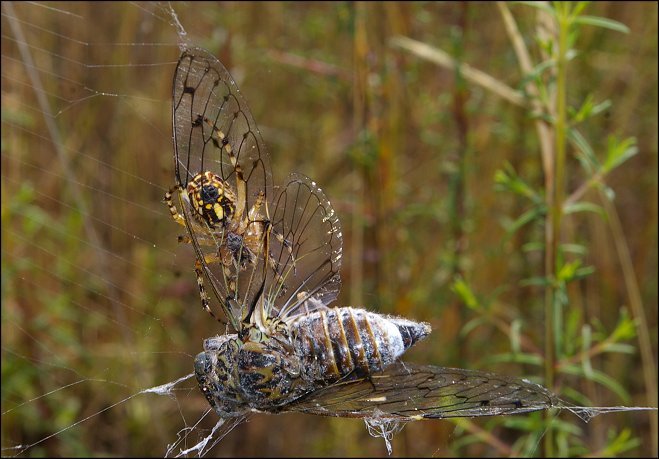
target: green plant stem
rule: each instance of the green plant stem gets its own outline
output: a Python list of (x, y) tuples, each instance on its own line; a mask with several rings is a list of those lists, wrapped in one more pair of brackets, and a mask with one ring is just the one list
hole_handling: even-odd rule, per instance
[(560, 287), (558, 280), (558, 273), (561, 268), (559, 247), (560, 243), (561, 227), (563, 212), (563, 203), (565, 199), (565, 176), (567, 125), (566, 91), (567, 81), (567, 58), (568, 46), (567, 39), (569, 31), (568, 5), (560, 4), (557, 8), (559, 25), (557, 70), (556, 115), (556, 153), (554, 191), (554, 196), (551, 213), (553, 232), (553, 244), (551, 249), (554, 260), (553, 265), (554, 270), (552, 275), (555, 282), (552, 287), (554, 299), (552, 306), (554, 321), (552, 325), (554, 329), (554, 353), (557, 357), (562, 349), (561, 340), (561, 306), (556, 299), (556, 292)]
[[(558, 40), (556, 86), (555, 147), (554, 177), (547, 192), (549, 213), (546, 231), (545, 262), (546, 275), (548, 279), (552, 279), (547, 288), (545, 296), (545, 381), (551, 391), (555, 385), (555, 367), (561, 351), (562, 307), (558, 298), (558, 291), (561, 287), (558, 274), (561, 267), (559, 250), (565, 185), (566, 135), (567, 123), (566, 99), (567, 81), (567, 56), (569, 25), (569, 5), (564, 3), (556, 3), (556, 16), (558, 23)], [(553, 435), (548, 435), (545, 442), (545, 455), (549, 457), (553, 456)], [(552, 434), (550, 428), (547, 433)]]
[[(563, 310), (558, 294), (561, 284), (559, 280), (559, 272), (561, 268), (560, 252), (561, 226), (563, 214), (563, 202), (565, 198), (565, 165), (567, 130), (567, 61), (570, 5), (566, 3), (556, 3), (556, 17), (558, 21), (558, 46), (556, 76), (556, 142), (553, 189), (547, 190), (547, 196), (552, 196), (550, 208), (550, 222), (547, 231), (546, 261), (547, 277), (552, 280), (547, 290), (545, 309), (545, 379), (550, 389), (554, 387), (556, 361), (560, 360), (561, 349), (563, 349), (561, 332), (563, 321)], [(553, 456), (553, 436), (549, 436), (545, 444), (545, 454), (549, 457)]]

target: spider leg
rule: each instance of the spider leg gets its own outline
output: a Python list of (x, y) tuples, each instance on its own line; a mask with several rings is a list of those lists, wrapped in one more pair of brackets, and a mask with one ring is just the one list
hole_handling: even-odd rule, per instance
[(214, 134), (211, 138), (215, 147), (220, 150), (224, 149), (229, 157), (231, 164), (234, 169), (236, 177), (236, 187), (237, 195), (235, 211), (235, 216), (236, 220), (241, 221), (246, 207), (247, 199), (246, 182), (244, 178), (242, 168), (237, 159), (232, 146), (223, 131), (222, 131), (213, 123), (208, 118), (204, 117), (204, 121), (210, 126)]
[[(197, 242), (200, 246), (213, 247), (218, 247), (218, 239), (216, 239), (200, 236), (196, 237)], [(178, 242), (181, 243), (191, 244), (192, 242), (190, 236), (186, 235), (179, 235), (178, 238)]]
[(164, 200), (165, 204), (168, 206), (171, 215), (174, 220), (179, 224), (183, 226), (186, 226), (185, 220), (183, 216), (179, 213), (176, 207), (173, 202), (172, 197), (174, 193), (179, 192), (181, 189), (179, 185), (176, 185), (169, 190), (169, 191), (165, 193)]
[[(207, 312), (216, 320), (226, 326), (226, 322), (217, 317), (213, 312), (210, 307), (210, 299), (205, 289), (204, 284), (202, 266), (198, 259), (195, 262), (195, 272), (203, 309)], [(206, 255), (204, 258), (207, 264), (210, 263), (221, 261), (221, 259), (215, 255)]]

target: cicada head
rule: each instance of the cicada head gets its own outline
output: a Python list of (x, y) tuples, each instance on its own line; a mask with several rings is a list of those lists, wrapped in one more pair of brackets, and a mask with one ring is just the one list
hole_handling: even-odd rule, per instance
[(195, 356), (194, 365), (195, 373), (200, 389), (220, 417), (227, 418), (243, 415), (248, 409), (247, 405), (243, 402), (239, 387), (239, 379), (236, 373), (236, 361), (241, 342), (235, 334), (206, 339), (204, 343), (204, 351)]

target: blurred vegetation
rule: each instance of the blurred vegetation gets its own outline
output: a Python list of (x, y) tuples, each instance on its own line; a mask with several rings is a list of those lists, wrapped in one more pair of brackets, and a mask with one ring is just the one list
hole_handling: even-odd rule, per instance
[[(328, 194), (342, 221), (344, 238), (342, 303), (429, 321), (435, 332), (408, 354), (406, 360), (523, 376), (552, 388), (568, 401), (587, 406), (657, 406), (657, 3), (608, 2), (559, 4), (403, 3), (223, 3), (173, 5), (190, 41), (213, 51), (236, 78), (269, 147), (276, 184), (294, 170), (313, 177)], [(177, 229), (160, 200), (173, 181), (169, 93), (178, 51), (176, 29), (163, 5), (120, 3), (2, 4), (2, 453), (7, 456), (49, 436), (26, 452), (27, 456), (162, 455), (183, 428), (194, 426), (208, 406), (191, 380), (172, 398), (135, 393), (189, 374), (203, 338), (222, 332), (200, 308), (190, 247), (177, 247)], [(629, 412), (599, 416), (587, 424), (568, 412), (483, 419), (410, 423), (393, 440), (394, 456), (592, 455), (657, 455), (657, 413)], [(297, 415), (257, 416), (228, 435), (210, 454), (225, 455), (386, 455), (384, 442), (369, 437), (362, 421)], [(196, 430), (211, 429), (216, 419), (211, 413)]]

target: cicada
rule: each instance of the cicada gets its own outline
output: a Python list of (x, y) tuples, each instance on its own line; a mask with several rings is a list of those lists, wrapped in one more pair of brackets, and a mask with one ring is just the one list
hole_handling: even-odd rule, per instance
[[(371, 312), (359, 307), (330, 307), (339, 294), (342, 236), (339, 218), (320, 187), (303, 175), (291, 175), (283, 187), (274, 187), (267, 150), (246, 103), (226, 68), (205, 49), (189, 48), (181, 54), (173, 80), (173, 119), (176, 184), (166, 199), (175, 220), (187, 228), (186, 242), (191, 242), (196, 254), (196, 269), (204, 306), (210, 313), (210, 299), (202, 288), (205, 278), (233, 332), (204, 340), (204, 350), (195, 357), (194, 368), (200, 389), (219, 416), (226, 419), (242, 417), (251, 412), (278, 413), (296, 411), (328, 416), (373, 418), (406, 421), (423, 419), (524, 413), (554, 406), (558, 400), (548, 390), (529, 381), (483, 372), (400, 362), (401, 354), (431, 333), (430, 324)], [(170, 199), (177, 193), (181, 215)]]

